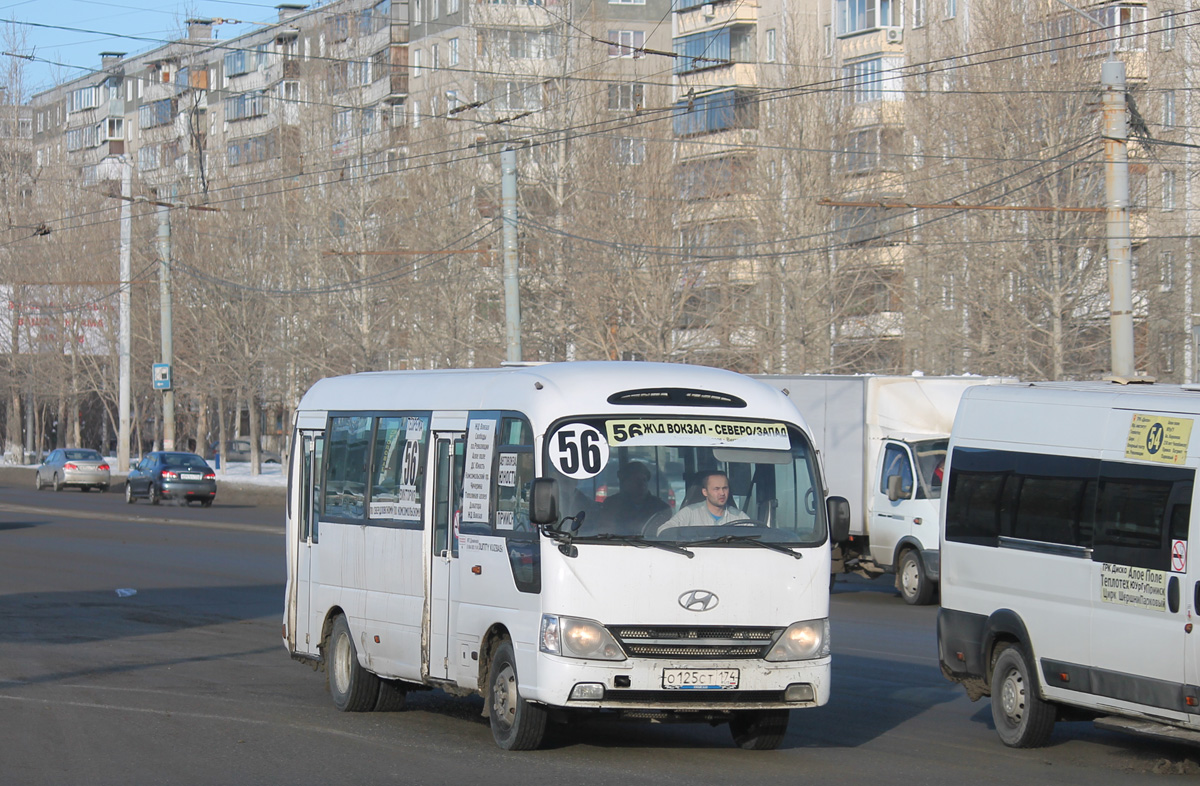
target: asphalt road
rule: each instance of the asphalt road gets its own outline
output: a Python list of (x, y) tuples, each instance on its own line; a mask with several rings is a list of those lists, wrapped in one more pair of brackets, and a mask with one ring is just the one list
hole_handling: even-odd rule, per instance
[(0, 478), (0, 784), (263, 784), (421, 783), (720, 784), (739, 783), (1118, 784), (1194, 780), (1200, 772), (1200, 750), (1098, 730), (1088, 723), (1060, 724), (1050, 747), (1033, 751), (1008, 750), (995, 737), (986, 700), (973, 704), (937, 671), (933, 607), (908, 608), (884, 582), (841, 581), (833, 596), (834, 698), (825, 708), (793, 712), (788, 738), (779, 752), (748, 752), (733, 748), (726, 728), (585, 722), (555, 731), (546, 750), (509, 754), (494, 747), (478, 699), (451, 698), (439, 692), (413, 694), (403, 713), (341, 714), (332, 707), (323, 675), (290, 660), (280, 642), (284, 574), (281, 507), (219, 500), (211, 509), (126, 504), (118, 494), (35, 493), (30, 484), (4, 485)]

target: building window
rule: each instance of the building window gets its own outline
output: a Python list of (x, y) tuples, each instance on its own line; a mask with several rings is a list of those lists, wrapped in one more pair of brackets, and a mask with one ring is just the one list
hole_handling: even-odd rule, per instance
[(925, 22), (925, 0), (912, 0), (912, 6), (911, 10), (912, 16), (912, 27), (915, 29), (924, 26)]
[(459, 64), (459, 38), (453, 38), (448, 41), (448, 65), (452, 67)]
[(898, 69), (903, 65), (900, 58), (878, 57), (852, 63), (843, 67), (843, 76), (847, 96), (855, 103), (862, 103), (883, 100), (902, 100), (903, 94), (899, 80)]
[(284, 101), (297, 102), (300, 100), (300, 83), (297, 81), (286, 81), (281, 83), (281, 95)]
[[(1146, 7), (1142, 6), (1126, 5), (1112, 5), (1092, 12), (1093, 16), (1098, 16), (1102, 25), (1108, 29), (1100, 34), (1108, 36), (1118, 51), (1144, 51), (1147, 47)], [(1103, 45), (1097, 48), (1103, 51), (1108, 47)]]
[(1175, 12), (1169, 12), (1163, 15), (1160, 40), (1161, 49), (1165, 51), (1172, 49), (1175, 45), (1175, 41), (1177, 28), (1177, 21)]
[(673, 45), (675, 60), (674, 73), (679, 74), (728, 65), (732, 62), (751, 62), (755, 61), (754, 40), (754, 25), (737, 25), (688, 35), (675, 39)]
[(957, 15), (957, 0), (946, 0), (945, 7), (945, 19), (954, 19)]
[(898, 0), (836, 0), (836, 17), (839, 36), (846, 36), (864, 31), (886, 27), (899, 26), (900, 4)]
[(420, 107), (420, 101), (412, 101), (412, 127), (415, 129), (420, 127), (421, 120)]
[(452, 14), (459, 13), (460, 9), (460, 4), (459, 0), (447, 0), (447, 14)]
[(1167, 211), (1173, 211), (1176, 207), (1176, 172), (1169, 170), (1162, 172), (1162, 210)]
[(1160, 291), (1165, 292), (1171, 291), (1174, 284), (1174, 262), (1172, 252), (1162, 252), (1160, 255), (1160, 280), (1159, 287)]
[(100, 90), (98, 86), (90, 86), (70, 91), (67, 95), (66, 105), (66, 110), (68, 114), (74, 112), (98, 107), (100, 96)]
[(640, 50), (644, 48), (645, 38), (645, 31), (623, 30), (608, 30), (608, 57), (633, 57), (639, 58), (644, 55)]
[(139, 106), (139, 126), (144, 129), (169, 124), (174, 116), (174, 102), (171, 98), (162, 100)]
[(673, 116), (674, 133), (678, 136), (689, 136), (740, 128), (756, 128), (758, 121), (757, 114), (758, 100), (750, 91), (724, 90), (686, 99), (675, 104)]
[(236, 51), (227, 53), (224, 57), (224, 68), (226, 77), (231, 77), (241, 75), (247, 73), (251, 70), (250, 59), (246, 51)]
[(833, 53), (833, 38), (834, 40), (832, 25), (825, 25), (823, 29), (823, 48), (824, 56), (831, 57)]
[(266, 91), (253, 91), (247, 93), (226, 98), (224, 104), (226, 121), (234, 121), (266, 115), (268, 110)]
[(1175, 93), (1172, 89), (1163, 92), (1163, 108), (1162, 125), (1164, 129), (1171, 129), (1176, 126)]
[(429, 12), (431, 20), (439, 19), (440, 13), (440, 0), (429, 0), (430, 12)]
[(766, 62), (776, 62), (777, 57), (776, 44), (776, 29), (769, 29), (766, 33)]
[(413, 78), (420, 77), (422, 74), (422, 52), (419, 48), (412, 51), (411, 65)]
[(614, 157), (615, 161), (620, 165), (641, 165), (645, 159), (645, 140), (638, 138), (619, 137), (612, 140)]
[(644, 107), (644, 85), (639, 83), (608, 84), (608, 109), (612, 111), (636, 111)]
[(432, 70), (438, 70), (440, 67), (440, 45), (435, 43), (431, 47), (431, 66)]
[(645, 5), (645, 0), (609, 0), (609, 4), (617, 4), (640, 5)]

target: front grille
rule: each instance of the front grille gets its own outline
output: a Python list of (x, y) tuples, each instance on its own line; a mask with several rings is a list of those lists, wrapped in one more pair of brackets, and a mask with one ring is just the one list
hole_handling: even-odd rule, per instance
[(666, 626), (637, 626), (615, 625), (609, 629), (629, 656), (637, 657), (703, 660), (758, 659), (765, 657), (770, 647), (781, 631), (777, 628)]

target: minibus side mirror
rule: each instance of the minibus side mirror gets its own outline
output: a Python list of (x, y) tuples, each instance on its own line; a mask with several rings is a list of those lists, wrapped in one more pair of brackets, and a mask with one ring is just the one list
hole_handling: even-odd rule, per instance
[(559, 518), (557, 501), (558, 497), (557, 482), (554, 478), (535, 478), (531, 484), (529, 521), (537, 525), (553, 525), (558, 523)]
[(898, 474), (888, 476), (887, 485), (887, 494), (889, 501), (895, 501), (906, 498), (902, 486), (902, 476)]
[(827, 499), (827, 508), (831, 543), (835, 544), (845, 542), (849, 537), (851, 515), (849, 503), (844, 497), (832, 496)]

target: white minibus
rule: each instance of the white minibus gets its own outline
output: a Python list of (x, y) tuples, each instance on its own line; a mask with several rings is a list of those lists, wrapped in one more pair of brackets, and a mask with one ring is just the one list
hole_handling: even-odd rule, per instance
[(849, 524), (848, 504), (827, 495), (810, 434), (795, 407), (781, 393), (753, 379), (717, 369), (658, 363), (570, 362), (494, 369), (362, 373), (318, 381), (303, 397), (295, 417), (287, 513), (287, 589), (283, 636), (292, 657), (325, 669), (335, 707), (347, 711), (399, 709), (414, 688), (438, 688), (455, 695), (481, 694), (496, 742), (505, 749), (536, 749), (549, 723), (597, 713), (642, 720), (728, 722), (737, 745), (762, 750), (780, 745), (792, 709), (823, 705), (830, 695), (828, 542)]
[(1099, 726), (1200, 741), (1200, 635), (1192, 631), (1200, 605), (1200, 564), (1189, 561), (1195, 479), (1200, 453), (1193, 442), (1194, 424), (1200, 413), (1200, 388), (1095, 382), (986, 386), (969, 388), (960, 403), (949, 444), (942, 522), (941, 608), (938, 620), (939, 658), (944, 676), (964, 684), (972, 700), (990, 695), (992, 720), (1003, 743), (1017, 748), (1045, 745), (1057, 720), (1094, 720)]

